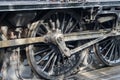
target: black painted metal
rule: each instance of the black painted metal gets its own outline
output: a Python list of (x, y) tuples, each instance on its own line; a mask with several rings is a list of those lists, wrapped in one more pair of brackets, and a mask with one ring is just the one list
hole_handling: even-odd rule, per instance
[(46, 1), (42, 1), (34, 0), (35, 1), (31, 0), (24, 0), (26, 1), (20, 0), (19, 1), (13, 0), (1, 0), (0, 3), (0, 11), (14, 11), (29, 10), (36, 10), (51, 9), (56, 9), (71, 8), (82, 8), (91, 7), (95, 6), (93, 7), (108, 6), (119, 6), (120, 2), (120, 1), (112, 1), (108, 2), (110, 1), (106, 2), (108, 1), (104, 2), (100, 2), (94, 1), (96, 2), (92, 1), (93, 2), (89, 1), (88, 2), (83, 0), (77, 1), (48, 1), (50, 0)]

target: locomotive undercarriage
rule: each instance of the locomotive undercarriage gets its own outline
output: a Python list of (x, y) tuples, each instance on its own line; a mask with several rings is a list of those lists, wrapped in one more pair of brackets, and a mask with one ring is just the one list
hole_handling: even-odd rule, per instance
[[(38, 79), (42, 77), (42, 78), (49, 79), (62, 79), (70, 75), (79, 71), (79, 67), (84, 64), (84, 59), (87, 54), (88, 60), (88, 66), (91, 61), (93, 61), (90, 56), (94, 54), (101, 63), (110, 66), (114, 66), (119, 64), (120, 62), (120, 44), (119, 39), (120, 41), (119, 12), (119, 7), (93, 7), (92, 8), (62, 9), (55, 10), (50, 10), (28, 11), (6, 12), (1, 12), (0, 23), (1, 24), (0, 31), (1, 39), (0, 43), (1, 59), (1, 65), (2, 63), (1, 70), (2, 78), (5, 79), (9, 79), (13, 80), (8, 74), (12, 74), (11, 72), (14, 72), (13, 76), (14, 75), (18, 76), (15, 78), (18, 79), (31, 78), (35, 77)], [(28, 72), (26, 76), (24, 74), (22, 77), (22, 71), (23, 73)]]

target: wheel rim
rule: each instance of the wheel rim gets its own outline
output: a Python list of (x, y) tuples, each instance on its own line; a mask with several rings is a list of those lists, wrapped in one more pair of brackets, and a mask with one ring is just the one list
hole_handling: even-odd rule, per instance
[(119, 47), (120, 43), (119, 40), (120, 42), (120, 36), (116, 36), (114, 37), (110, 37), (98, 43), (100, 44), (97, 44), (97, 50), (99, 55), (101, 55), (101, 57), (100, 57), (104, 62), (105, 63), (108, 65), (112, 65), (110, 66), (115, 65), (116, 65), (120, 63), (120, 45)]
[[(75, 68), (79, 65), (80, 61), (80, 57), (78, 53), (75, 54), (69, 57), (67, 57), (63, 54), (60, 51), (57, 46), (53, 42), (49, 42), (47, 43), (42, 43), (31, 45), (28, 48), (28, 53), (27, 55), (30, 62), (30, 64), (35, 72), (37, 72), (37, 74), (45, 78), (50, 79), (55, 79), (57, 77), (68, 74), (69, 73)], [(78, 23), (79, 21), (76, 16), (73, 16), (73, 13), (70, 11), (64, 11), (60, 10), (58, 11), (51, 11), (42, 18), (42, 23), (41, 25), (39, 21), (38, 23), (34, 29), (34, 31), (30, 34), (32, 38), (33, 37), (43, 36), (52, 32), (53, 33), (59, 30), (63, 35), (66, 33), (76, 32), (81, 30), (80, 27), (80, 23)], [(73, 49), (79, 45), (79, 41), (74, 41), (72, 42), (67, 42), (65, 43), (68, 49)]]

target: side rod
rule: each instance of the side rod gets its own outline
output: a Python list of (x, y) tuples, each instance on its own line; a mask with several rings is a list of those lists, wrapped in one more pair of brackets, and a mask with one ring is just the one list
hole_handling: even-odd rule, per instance
[[(84, 33), (82, 37), (82, 35), (79, 31), (77, 35), (77, 33), (73, 34), (73, 33), (67, 35), (66, 33), (64, 37), (66, 43), (66, 41), (68, 41), (81, 40), (81, 39), (84, 40), (82, 39), (88, 39), (87, 36), (88, 38), (88, 34), (89, 35), (89, 39), (95, 39), (94, 41), (86, 43), (87, 44), (83, 45), (82, 46), (77, 48), (72, 50), (71, 52), (74, 53), (79, 50), (80, 47), (80, 51), (81, 50), (85, 48), (98, 42), (106, 38), (106, 37), (113, 36), (117, 36), (112, 34), (114, 33), (108, 32), (110, 33), (103, 33), (106, 35), (104, 35), (100, 32), (96, 33), (95, 31), (93, 34), (93, 31), (91, 35), (91, 32), (85, 33)], [(46, 36), (42, 36), (44, 37), (38, 37), (26, 38), (16, 39), (10, 40), (6, 40), (0, 41), (0, 48), (10, 47), (14, 46), (18, 46), (32, 44), (36, 43), (45, 42), (46, 44)], [(119, 35), (120, 35), (120, 34), (116, 34)], [(76, 35), (78, 36), (75, 36)]]
[(72, 50), (71, 49), (71, 54), (73, 54), (82, 50), (88, 47), (93, 45), (98, 42), (106, 38), (111, 36), (115, 36), (115, 34), (113, 33), (109, 33), (107, 34), (102, 37), (100, 37), (96, 39), (82, 45)]

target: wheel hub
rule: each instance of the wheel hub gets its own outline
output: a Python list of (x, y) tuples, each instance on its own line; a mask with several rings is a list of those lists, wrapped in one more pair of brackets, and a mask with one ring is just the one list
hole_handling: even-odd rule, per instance
[(59, 39), (62, 39), (63, 38), (63, 34), (59, 31), (52, 31), (48, 33), (47, 34), (45, 37), (45, 39), (46, 43), (50, 43), (57, 44), (57, 42), (55, 42)]
[(45, 39), (47, 43), (52, 43), (58, 46), (58, 47), (61, 52), (62, 53), (67, 56), (70, 56), (70, 51), (67, 47), (64, 40), (64, 37), (60, 30), (56, 31), (58, 30), (51, 32), (49, 32), (45, 37)]

